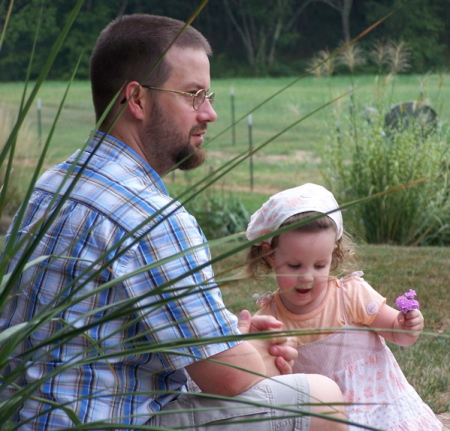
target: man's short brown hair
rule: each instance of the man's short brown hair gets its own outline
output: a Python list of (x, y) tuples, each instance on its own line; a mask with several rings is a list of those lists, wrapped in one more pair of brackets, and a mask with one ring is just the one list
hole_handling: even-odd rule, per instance
[[(123, 16), (111, 22), (100, 34), (91, 56), (90, 65), (90, 71), (91, 87), (96, 117), (97, 121), (105, 110), (110, 102), (125, 83), (135, 81), (154, 86), (160, 86), (169, 78), (171, 71), (171, 65), (164, 58), (150, 74), (150, 72), (173, 40), (178, 36), (185, 24), (181, 21), (166, 17), (144, 14), (132, 14)], [(189, 48), (203, 50), (207, 55), (211, 55), (211, 48), (208, 42), (200, 32), (189, 26), (183, 32), (173, 45), (180, 48)]]

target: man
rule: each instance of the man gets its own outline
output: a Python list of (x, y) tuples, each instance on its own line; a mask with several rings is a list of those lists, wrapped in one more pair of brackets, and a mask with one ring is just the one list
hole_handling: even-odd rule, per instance
[[(52, 336), (63, 324), (84, 330), (60, 346), (57, 340), (39, 349), (29, 361), (26, 375), (19, 384), (23, 386), (44, 378), (33, 398), (27, 398), (17, 414), (16, 422), (24, 421), (20, 430), (46, 430), (76, 427), (68, 412), (73, 411), (81, 423), (103, 420), (134, 426), (145, 424), (165, 428), (203, 429), (213, 422), (216, 429), (239, 430), (243, 424), (230, 425), (227, 421), (253, 419), (272, 419), (246, 424), (248, 429), (271, 430), (283, 423), (282, 430), (338, 430), (347, 428), (334, 422), (309, 417), (293, 413), (271, 408), (271, 404), (288, 404), (309, 413), (309, 401), (339, 402), (343, 399), (335, 384), (322, 376), (284, 375), (268, 381), (262, 377), (289, 372), (293, 348), (277, 344), (271, 347), (277, 366), (271, 372), (269, 361), (264, 360), (258, 342), (238, 341), (241, 333), (281, 328), (278, 321), (250, 318), (248, 311), (241, 312), (240, 321), (224, 307), (209, 264), (209, 252), (203, 235), (194, 218), (169, 197), (160, 177), (174, 168), (193, 169), (204, 161), (203, 139), (208, 123), (217, 120), (211, 104), (209, 62), (210, 46), (202, 35), (189, 26), (179, 37), (159, 65), (158, 60), (182, 29), (183, 23), (169, 18), (138, 14), (123, 17), (111, 23), (100, 35), (91, 57), (91, 85), (97, 120), (106, 115), (84, 151), (78, 152), (66, 162), (46, 172), (36, 185), (20, 230), (22, 235), (38, 231), (35, 224), (52, 216), (50, 209), (60, 204), (55, 218), (31, 256), (57, 256), (27, 270), (20, 278), (15, 295), (1, 315), (4, 328), (29, 320), (44, 309), (61, 306), (55, 318), (39, 328), (20, 345), (11, 361), (11, 370), (20, 362), (22, 353)], [(204, 394), (180, 393), (185, 387), (187, 372)], [(328, 405), (312, 407), (313, 412), (334, 410)], [(68, 199), (61, 198), (78, 175)], [(208, 397), (204, 393), (233, 398), (226, 401)], [(111, 354), (109, 359), (95, 359), (98, 352)], [(17, 255), (10, 266), (12, 270), (21, 256)], [(194, 342), (211, 337), (211, 343)], [(64, 409), (54, 407), (53, 403), (64, 404)], [(337, 407), (334, 416), (343, 417)]]

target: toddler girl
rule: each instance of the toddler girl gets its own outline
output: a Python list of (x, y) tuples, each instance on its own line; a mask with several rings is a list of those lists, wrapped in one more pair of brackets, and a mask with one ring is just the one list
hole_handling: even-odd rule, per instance
[[(385, 343), (385, 339), (402, 346), (413, 345), (424, 325), (423, 316), (417, 308), (404, 314), (387, 305), (385, 299), (363, 280), (361, 271), (339, 279), (329, 275), (331, 271), (335, 271), (354, 255), (350, 238), (343, 230), (342, 216), (334, 196), (321, 186), (310, 183), (275, 194), (252, 216), (247, 231), (247, 238), (251, 241), (273, 232), (275, 236), (264, 239), (251, 247), (247, 260), (247, 271), (251, 277), (257, 278), (261, 271), (266, 274), (273, 271), (279, 288), (273, 293), (267, 293), (257, 301), (261, 308), (257, 314), (272, 315), (284, 323), (283, 329), (296, 330), (299, 356), (294, 365), (294, 372), (322, 374), (336, 380), (348, 404), (347, 411), (349, 422), (392, 431), (412, 431), (441, 430), (442, 426), (433, 413), (407, 381), (390, 350)], [(356, 426), (348, 428), (356, 431), (362, 429)], [(286, 226), (285, 232), (274, 232)], [(391, 332), (391, 330), (405, 330), (409, 332)]]

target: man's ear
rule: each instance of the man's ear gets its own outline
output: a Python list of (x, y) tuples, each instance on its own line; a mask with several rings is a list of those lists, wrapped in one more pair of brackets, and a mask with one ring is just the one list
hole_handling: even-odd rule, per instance
[(272, 267), (274, 266), (273, 254), (274, 250), (271, 246), (271, 245), (265, 242), (264, 241), (261, 245), (264, 257), (264, 258), (268, 264)]
[(125, 100), (127, 101), (127, 109), (135, 118), (140, 120), (144, 118), (148, 118), (146, 113), (150, 108), (150, 98), (146, 97), (148, 92), (146, 88), (142, 87), (137, 81), (131, 81), (125, 86), (124, 93)]

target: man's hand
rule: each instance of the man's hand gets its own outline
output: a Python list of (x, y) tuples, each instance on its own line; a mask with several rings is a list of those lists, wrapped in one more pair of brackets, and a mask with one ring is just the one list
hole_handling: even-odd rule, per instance
[[(266, 359), (268, 352), (275, 360), (275, 364), (280, 374), (292, 374), (292, 368), (294, 360), (298, 357), (298, 352), (296, 348), (297, 342), (295, 338), (284, 335), (279, 335), (267, 340), (256, 340), (261, 347), (261, 341), (266, 341), (264, 345), (266, 352), (260, 352), (262, 357)], [(252, 333), (272, 331), (281, 331), (283, 324), (272, 316), (259, 315), (252, 317), (248, 310), (244, 310), (239, 314), (238, 328), (243, 334)]]

